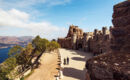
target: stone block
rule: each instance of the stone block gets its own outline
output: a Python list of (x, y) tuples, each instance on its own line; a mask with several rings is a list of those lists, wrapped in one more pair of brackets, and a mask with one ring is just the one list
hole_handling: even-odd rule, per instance
[(116, 27), (112, 29), (111, 34), (115, 37), (123, 36), (123, 38), (126, 34), (127, 36), (127, 33), (124, 28), (122, 28)]
[(114, 18), (121, 17), (130, 15), (130, 6), (127, 7), (119, 8), (114, 9), (113, 19)]
[(130, 25), (130, 15), (128, 16), (121, 17), (115, 18), (113, 19), (112, 22), (115, 28), (116, 27), (127, 27), (125, 26)]
[(114, 6), (114, 9), (121, 8), (125, 8), (129, 6), (130, 6), (130, 1), (127, 0), (127, 1), (122, 2)]

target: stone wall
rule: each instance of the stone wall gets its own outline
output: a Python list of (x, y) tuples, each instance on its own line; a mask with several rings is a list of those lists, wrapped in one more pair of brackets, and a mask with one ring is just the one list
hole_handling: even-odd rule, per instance
[(130, 52), (130, 1), (126, 1), (124, 2), (114, 6), (114, 9), (113, 20), (112, 20), (114, 27), (112, 30), (113, 40), (113, 44), (111, 46), (112, 50), (115, 51), (126, 52)]
[(88, 47), (90, 52), (94, 53), (95, 54), (99, 54), (107, 52), (110, 50), (109, 45), (110, 47), (109, 43), (110, 45), (110, 36), (109, 29), (108, 31), (106, 27), (103, 27), (101, 31), (100, 31), (96, 29), (94, 31), (93, 35), (88, 41), (88, 43), (89, 47)]
[(130, 1), (125, 1), (123, 2), (118, 4), (114, 6), (114, 11), (113, 18), (112, 23), (113, 21), (114, 28), (111, 28), (111, 42), (110, 42), (111, 44), (110, 49), (111, 47), (111, 52), (109, 53), (103, 54), (92, 58), (87, 61), (86, 64), (87, 74), (89, 74), (89, 76), (90, 78), (86, 77), (86, 80), (89, 80), (91, 78), (91, 80), (130, 80), (130, 25), (129, 27), (130, 23)]
[(70, 38), (60, 38), (59, 37), (58, 42), (62, 48), (67, 48), (72, 49), (72, 45), (71, 40), (73, 40), (69, 37)]

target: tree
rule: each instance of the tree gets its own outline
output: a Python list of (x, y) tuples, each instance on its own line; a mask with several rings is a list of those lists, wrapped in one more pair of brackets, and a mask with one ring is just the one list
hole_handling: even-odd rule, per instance
[(9, 50), (8, 56), (11, 57), (12, 57), (22, 52), (23, 48), (20, 46), (17, 45), (13, 47)]
[[(33, 65), (36, 64), (37, 67), (38, 65), (38, 61), (47, 48), (47, 47), (49, 43), (50, 42), (46, 39), (38, 39), (38, 42), (34, 42), (37, 44), (34, 45), (36, 50), (38, 50), (40, 53), (37, 57)], [(37, 40), (37, 37), (36, 38)], [(36, 40), (35, 39), (35, 41), (36, 41)]]
[(31, 59), (31, 55), (33, 50), (33, 47), (31, 43), (29, 43), (25, 48), (21, 48), (23, 47), (17, 45), (11, 48), (8, 54), (10, 58), (11, 57), (16, 59), (16, 62), (17, 64), (22, 66), (22, 71), (24, 71), (25, 67), (31, 64), (31, 60), (29, 59)]
[(35, 37), (32, 42), (33, 47), (36, 48), (38, 47), (38, 44), (41, 39), (39, 35)]
[(47, 47), (47, 46), (49, 43), (49, 41), (48, 40), (44, 38), (45, 39), (40, 38), (40, 36), (36, 36), (36, 37), (37, 38), (33, 39), (32, 44), (35, 49), (41, 52), (45, 51)]
[(16, 56), (17, 62), (18, 64), (22, 66), (22, 71), (24, 71), (24, 69), (30, 65), (31, 65), (31, 61), (30, 58), (31, 60), (31, 55), (33, 51), (33, 48), (31, 43), (29, 43), (23, 50), (20, 54)]
[(25, 49), (26, 55), (30, 56), (31, 55), (34, 48), (33, 47), (31, 43), (28, 43), (28, 44)]
[(32, 41), (32, 45), (34, 49), (31, 55), (31, 61), (34, 56), (38, 56), (40, 54), (40, 50), (38, 49), (39, 47), (39, 42), (41, 39), (39, 35), (35, 37)]
[(47, 47), (48, 52), (49, 51), (52, 51), (59, 48), (61, 46), (55, 41), (51, 41)]
[(10, 74), (12, 70), (14, 70), (17, 65), (16, 60), (16, 58), (14, 57), (10, 57), (6, 59), (0, 66), (0, 80), (8, 80), (7, 78), (7, 74), (8, 76)]
[(3, 73), (0, 65), (0, 80), (8, 80), (7, 76), (6, 78), (6, 73), (4, 71)]
[(30, 65), (31, 63), (31, 57), (34, 49), (32, 44), (30, 42), (26, 47), (25, 51), (27, 63), (27, 65)]

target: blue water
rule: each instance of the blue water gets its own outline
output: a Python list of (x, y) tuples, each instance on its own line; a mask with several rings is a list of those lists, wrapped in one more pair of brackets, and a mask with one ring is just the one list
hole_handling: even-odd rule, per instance
[(6, 59), (8, 58), (8, 53), (10, 49), (10, 48), (11, 47), (7, 48), (0, 49), (0, 63), (1, 63)]

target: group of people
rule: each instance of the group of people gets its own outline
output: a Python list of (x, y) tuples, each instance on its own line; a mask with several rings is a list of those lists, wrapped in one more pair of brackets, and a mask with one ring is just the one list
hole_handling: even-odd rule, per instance
[(65, 58), (64, 59), (64, 65), (69, 65), (69, 57)]

